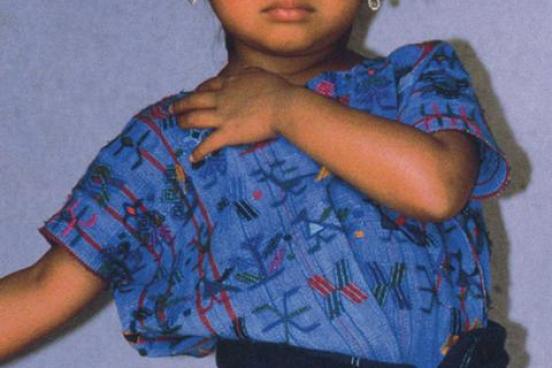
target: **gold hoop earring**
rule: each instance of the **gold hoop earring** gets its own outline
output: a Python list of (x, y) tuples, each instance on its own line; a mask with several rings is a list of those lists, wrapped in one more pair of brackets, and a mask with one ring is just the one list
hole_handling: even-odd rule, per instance
[(367, 0), (368, 6), (372, 11), (378, 11), (381, 6), (381, 0)]

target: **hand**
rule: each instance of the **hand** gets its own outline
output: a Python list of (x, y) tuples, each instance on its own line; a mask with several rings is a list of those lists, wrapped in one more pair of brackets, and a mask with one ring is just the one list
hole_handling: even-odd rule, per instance
[(276, 74), (257, 67), (248, 67), (233, 75), (213, 77), (203, 82), (191, 93), (179, 100), (174, 102), (168, 110), (177, 117), (178, 125), (183, 128), (216, 128), (195, 148), (190, 157), (190, 162), (196, 162), (203, 159), (207, 155), (227, 145), (235, 145), (256, 142), (276, 137), (279, 133), (279, 126), (283, 118), (282, 110), (286, 109), (293, 89), (298, 87)]

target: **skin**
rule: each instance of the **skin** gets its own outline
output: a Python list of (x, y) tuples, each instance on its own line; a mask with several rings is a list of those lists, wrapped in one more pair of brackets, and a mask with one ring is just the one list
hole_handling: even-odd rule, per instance
[(295, 85), (301, 85), (317, 74), (325, 70), (338, 70), (347, 69), (361, 61), (363, 57), (355, 52), (346, 48), (352, 25), (361, 4), (360, 0), (339, 1), (325, 0), (294, 1), (288, 0), (288, 4), (299, 4), (311, 6), (314, 10), (306, 21), (289, 23), (274, 22), (262, 11), (277, 1), (273, 0), (254, 0), (250, 1), (230, 0), (211, 0), (211, 7), (221, 22), (226, 33), (233, 40), (234, 50), (229, 53), (229, 63), (220, 71), (219, 76), (227, 76), (238, 72), (246, 66), (255, 66), (281, 76)]
[(0, 335), (0, 363), (8, 363), (20, 356), (27, 354), (36, 343), (63, 326), (82, 311), (103, 292), (107, 290), (108, 283), (93, 272), (84, 267), (64, 246), (52, 246), (38, 261), (31, 266), (1, 277), (0, 282), (0, 323), (2, 331)]
[(233, 41), (234, 47), (229, 53), (229, 61), (218, 75), (203, 82), (191, 93), (173, 104), (171, 108), (182, 128), (216, 128), (192, 153), (190, 160), (198, 161), (224, 146), (258, 142), (282, 135), (327, 169), (352, 185), (372, 199), (404, 214), (422, 221), (441, 222), (453, 216), (464, 207), (474, 186), (479, 163), (476, 144), (470, 135), (457, 131), (444, 131), (428, 134), (415, 128), (350, 108), (304, 88), (303, 83), (324, 70), (346, 70), (363, 58), (345, 47), (360, 1), (308, 0), (294, 2), (310, 5), (314, 10), (304, 22), (280, 23), (269, 20), (263, 10), (275, 2), (271, 0), (212, 0), (211, 4), (224, 29)]
[[(441, 221), (453, 215), (464, 206), (473, 187), (478, 167), (476, 145), (466, 133), (450, 131), (428, 134), (404, 125), (349, 108), (302, 87), (305, 82), (325, 70), (347, 70), (361, 60), (361, 56), (345, 48), (352, 23), (361, 1), (301, 0), (301, 4), (311, 5), (315, 10), (304, 23), (276, 23), (266, 19), (261, 10), (271, 4), (273, 0), (212, 0), (212, 5), (223, 26), (233, 39), (235, 46), (229, 57), (229, 62), (218, 75), (200, 84), (196, 91), (171, 106), (182, 128), (201, 127), (217, 128), (192, 152), (198, 160), (227, 145), (258, 142), (282, 135), (329, 170), (382, 204), (424, 221)], [(68, 321), (105, 290), (108, 283), (86, 268), (62, 246), (54, 246), (32, 266), (0, 278), (0, 362), (6, 361)]]

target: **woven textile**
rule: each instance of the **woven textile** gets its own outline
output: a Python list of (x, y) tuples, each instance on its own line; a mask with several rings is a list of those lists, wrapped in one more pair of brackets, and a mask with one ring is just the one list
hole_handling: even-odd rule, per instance
[(401, 46), (386, 57), (367, 58), (347, 71), (326, 71), (306, 82), (305, 88), (353, 108), (428, 132), (452, 129), (467, 132), (477, 140), (481, 162), (477, 181), (466, 207), (454, 217), (439, 223), (421, 222), (375, 202), (319, 164), (282, 136), (253, 144), (228, 146), (192, 165), (186, 158), (212, 129), (181, 129), (167, 111), (170, 103), (190, 92), (182, 91), (150, 105), (131, 118), (118, 136), (101, 149), (60, 209), (39, 230), (53, 244), (64, 246), (91, 270), (108, 281), (116, 303), (124, 337), (140, 354), (153, 357), (184, 354), (199, 357), (212, 353), (218, 337), (283, 343), (299, 347), (336, 352), (382, 362), (411, 364), (420, 367), (436, 367), (462, 331), (486, 326), (491, 286), (490, 245), (482, 213), (481, 200), (499, 194), (509, 180), (509, 164), (493, 139), (468, 75), (452, 46), (441, 40)]

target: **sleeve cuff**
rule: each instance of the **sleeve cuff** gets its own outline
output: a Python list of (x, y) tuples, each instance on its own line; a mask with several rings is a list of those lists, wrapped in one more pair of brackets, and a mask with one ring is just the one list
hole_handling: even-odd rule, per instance
[(92, 253), (80, 248), (73, 247), (69, 244), (63, 241), (48, 228), (46, 224), (37, 229), (41, 235), (46, 239), (51, 246), (60, 246), (66, 249), (70, 255), (71, 255), (90, 272), (101, 278), (106, 284), (105, 290), (109, 288), (110, 280), (106, 272), (104, 260), (101, 255)]

